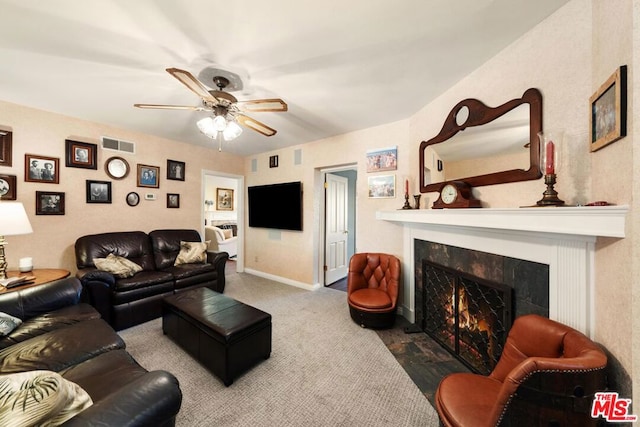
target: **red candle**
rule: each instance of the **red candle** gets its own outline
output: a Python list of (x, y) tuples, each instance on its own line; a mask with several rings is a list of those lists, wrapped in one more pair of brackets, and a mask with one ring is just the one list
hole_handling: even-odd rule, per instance
[(553, 141), (549, 141), (546, 145), (546, 160), (545, 173), (548, 174), (554, 174), (555, 172), (554, 159), (554, 149), (555, 149)]
[(405, 180), (405, 194), (409, 194), (409, 185), (408, 180), (409, 179)]

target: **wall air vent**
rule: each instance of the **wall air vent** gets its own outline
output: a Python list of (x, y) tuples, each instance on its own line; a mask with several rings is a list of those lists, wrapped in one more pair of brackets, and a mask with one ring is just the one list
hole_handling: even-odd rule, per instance
[(135, 143), (131, 142), (124, 141), (113, 138), (102, 136), (102, 148), (108, 150), (118, 151), (131, 154), (135, 154)]

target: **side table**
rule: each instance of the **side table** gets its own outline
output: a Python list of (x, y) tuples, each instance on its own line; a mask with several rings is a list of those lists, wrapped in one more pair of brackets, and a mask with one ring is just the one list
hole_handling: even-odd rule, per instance
[(70, 275), (70, 271), (62, 269), (34, 269), (29, 272), (11, 271), (7, 271), (7, 277), (30, 276), (34, 276), (35, 280), (31, 283), (17, 286), (12, 288), (0, 290), (0, 293), (11, 292), (28, 288), (34, 286), (40, 285), (68, 277)]

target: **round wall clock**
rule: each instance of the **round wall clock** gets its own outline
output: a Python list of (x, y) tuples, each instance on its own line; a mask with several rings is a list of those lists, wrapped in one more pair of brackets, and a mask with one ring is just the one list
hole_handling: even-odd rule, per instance
[(105, 163), (105, 170), (108, 175), (113, 179), (119, 180), (124, 178), (128, 175), (130, 168), (128, 162), (124, 158), (115, 156), (108, 159)]
[(139, 195), (135, 192), (129, 192), (126, 197), (126, 201), (129, 206), (137, 206), (139, 203), (140, 199)]

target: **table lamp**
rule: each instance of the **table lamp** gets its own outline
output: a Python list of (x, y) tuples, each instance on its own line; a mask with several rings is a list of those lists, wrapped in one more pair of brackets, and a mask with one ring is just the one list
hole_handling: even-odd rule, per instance
[(6, 261), (4, 247), (7, 243), (4, 236), (13, 235), (18, 235), (32, 233), (33, 231), (27, 215), (22, 203), (18, 202), (0, 202), (0, 279), (6, 279), (7, 262)]

